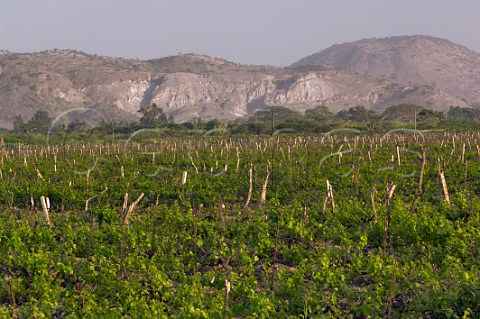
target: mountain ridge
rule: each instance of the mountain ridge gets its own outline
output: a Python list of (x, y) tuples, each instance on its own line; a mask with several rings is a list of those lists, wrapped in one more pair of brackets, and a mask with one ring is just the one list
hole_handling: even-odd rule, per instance
[(445, 111), (450, 106), (468, 106), (466, 100), (428, 84), (401, 83), (389, 78), (375, 78), (353, 70), (341, 69), (335, 66), (302, 64), (286, 67), (245, 65), (204, 55), (186, 54), (148, 60), (105, 57), (72, 50), (50, 50), (34, 53), (13, 53), (6, 51), (0, 52), (0, 127), (11, 128), (15, 116), (21, 116), (27, 120), (38, 110), (46, 110), (54, 117), (74, 109), (95, 109), (99, 123), (102, 119), (128, 122), (138, 120), (141, 108), (155, 103), (179, 123), (197, 118), (208, 119), (232, 120), (253, 114), (256, 110), (273, 105), (283, 105), (300, 112), (322, 104), (328, 105), (332, 111), (337, 112), (360, 104), (379, 112), (391, 105), (414, 102), (436, 110)]
[(297, 67), (302, 65), (323, 64), (331, 65), (339, 68), (351, 70), (363, 75), (376, 78), (389, 78), (401, 83), (406, 83), (428, 85), (436, 87), (454, 96), (464, 99), (469, 106), (480, 106), (480, 53), (471, 50), (466, 47), (447, 40), (425, 35), (416, 35), (414, 36), (396, 36), (384, 38), (373, 38), (333, 45), (328, 48), (301, 59), (291, 65), (291, 67)]

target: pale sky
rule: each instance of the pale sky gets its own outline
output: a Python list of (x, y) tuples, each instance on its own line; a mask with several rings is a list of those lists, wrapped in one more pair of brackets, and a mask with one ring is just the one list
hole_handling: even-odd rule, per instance
[(364, 38), (422, 34), (446, 39), (480, 52), (480, 0), (2, 0), (1, 0), (0, 1), (0, 49), (15, 52), (33, 52), (51, 49), (73, 49), (95, 54), (118, 57), (147, 59), (163, 57), (180, 53), (193, 53), (204, 54), (246, 64), (288, 65), (299, 59), (324, 49), (334, 44), (358, 40)]

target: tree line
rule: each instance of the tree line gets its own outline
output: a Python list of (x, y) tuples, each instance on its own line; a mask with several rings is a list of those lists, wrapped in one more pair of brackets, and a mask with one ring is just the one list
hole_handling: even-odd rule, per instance
[(400, 127), (415, 129), (475, 129), (479, 127), (480, 121), (480, 109), (470, 108), (452, 107), (445, 113), (428, 109), (422, 106), (414, 104), (401, 104), (388, 107), (381, 113), (377, 113), (361, 105), (334, 113), (324, 104), (306, 110), (303, 114), (282, 106), (272, 106), (257, 110), (249, 117), (226, 122), (215, 119), (206, 121), (198, 118), (182, 123), (174, 123), (172, 115), (167, 115), (156, 103), (140, 110), (141, 116), (138, 122), (124, 123), (119, 123), (103, 120), (96, 127), (91, 127), (83, 121), (75, 119), (67, 123), (55, 124), (47, 111), (38, 111), (26, 122), (20, 115), (15, 118), (12, 133), (17, 134), (44, 134), (61, 131), (71, 133), (87, 131), (100, 134), (119, 133), (127, 134), (143, 128), (151, 129), (158, 128), (163, 128), (173, 135), (191, 134), (197, 132), (220, 131), (235, 135), (266, 135), (280, 132), (313, 133), (322, 133), (332, 129), (348, 127), (370, 131), (380, 131)]

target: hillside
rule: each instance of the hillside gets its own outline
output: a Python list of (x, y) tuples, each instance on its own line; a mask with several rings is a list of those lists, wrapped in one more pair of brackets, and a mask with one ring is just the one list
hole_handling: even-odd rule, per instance
[(465, 101), (468, 105), (480, 107), (480, 53), (468, 49), (462, 46), (445, 40), (432, 37), (420, 36), (400, 36), (377, 39), (366, 39), (348, 43), (338, 44), (302, 59), (291, 65), (295, 67), (316, 64), (324, 64), (355, 71), (363, 75), (378, 78), (390, 78), (397, 82), (427, 85), (435, 87)]
[(301, 112), (325, 102), (334, 112), (361, 104), (379, 111), (390, 105), (412, 101), (439, 110), (445, 110), (452, 105), (467, 106), (462, 100), (436, 88), (426, 85), (399, 84), (390, 79), (374, 79), (346, 70), (323, 66), (301, 66), (290, 68), (263, 66), (242, 65), (221, 59), (201, 55), (187, 54), (146, 61), (105, 57), (68, 50), (52, 50), (36, 53), (13, 53), (5, 51), (0, 51), (0, 127), (11, 128), (15, 117), (20, 116), (27, 120), (38, 110), (46, 110), (53, 117), (75, 109), (81, 109), (68, 114), (94, 125), (102, 120), (130, 122), (138, 120), (140, 108), (156, 103), (178, 123), (196, 118), (230, 120), (251, 115), (257, 109), (272, 105), (283, 105)]

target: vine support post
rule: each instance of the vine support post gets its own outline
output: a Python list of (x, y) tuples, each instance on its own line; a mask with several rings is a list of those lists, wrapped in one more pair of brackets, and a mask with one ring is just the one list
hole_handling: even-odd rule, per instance
[(182, 185), (182, 189), (183, 189), (186, 183), (187, 179), (188, 172), (187, 171), (183, 171), (182, 175), (182, 179), (181, 183)]
[(386, 202), (387, 210), (387, 214), (386, 218), (384, 222), (384, 253), (386, 253), (387, 245), (389, 241), (389, 229), (391, 217), (391, 211), (392, 207), (391, 200), (393, 196), (396, 186), (396, 185), (392, 183), (390, 187), (387, 186), (387, 193)]
[(50, 226), (50, 218), (49, 214), (50, 204), (49, 198), (44, 196), (41, 196), (40, 199), (42, 207), (42, 211), (43, 209), (45, 219), (48, 225)]
[(401, 165), (401, 163), (400, 152), (398, 144), (396, 147), (397, 160), (399, 168)]
[(128, 193), (127, 192), (124, 199), (122, 219), (122, 223), (123, 225), (127, 225), (129, 224), (128, 219), (131, 214), (136, 206), (144, 196), (144, 193), (141, 193), (139, 197), (132, 203), (127, 207), (129, 208), (125, 207), (127, 206), (128, 197)]
[[(99, 193), (91, 197), (86, 200), (83, 214), (85, 217), (87, 213), (89, 208), (89, 202), (99, 196), (106, 192), (108, 189), (108, 187), (105, 187), (105, 189)], [(127, 196), (127, 201), (128, 199), (128, 194)], [(93, 220), (93, 217), (92, 218)]]
[(193, 160), (193, 158), (191, 154), (190, 153), (188, 154), (191, 162), (191, 164), (194, 168), (195, 169), (195, 173), (197, 174), (199, 173), (198, 168), (195, 164)]
[(326, 181), (327, 187), (326, 196), (324, 201), (323, 208), (323, 212), (325, 212), (328, 204), (330, 204), (330, 207), (333, 214), (335, 210), (335, 205), (333, 193), (333, 188), (329, 181), (328, 180)]
[(467, 190), (468, 185), (467, 187), (468, 173), (468, 161), (465, 161), (465, 166), (464, 183), (464, 191), (466, 194)]
[(447, 185), (444, 173), (445, 172), (441, 171), (440, 160), (438, 160), (438, 166), (439, 182), (442, 193), (443, 193), (445, 202), (447, 202), (450, 206), (450, 200)]
[(227, 217), (225, 207), (226, 209), (225, 205), (221, 199), (219, 199), (217, 203), (217, 207), (219, 214), (220, 219), (222, 226), (223, 231), (226, 232), (227, 228)]
[(234, 171), (238, 172), (240, 163), (240, 156), (238, 147), (236, 147), (236, 155), (237, 157), (236, 170)]
[(423, 178), (426, 162), (426, 156), (425, 151), (422, 147), (422, 161), (420, 171), (419, 180), (418, 193), (420, 196), (423, 192)]
[(250, 202), (253, 189), (253, 166), (254, 165), (250, 164), (249, 175), (249, 188), (246, 201), (244, 205), (245, 208), (248, 207), (248, 206)]
[(270, 174), (269, 166), (267, 164), (267, 174), (263, 184), (262, 187), (260, 199), (260, 205), (264, 205), (266, 202), (266, 196), (268, 181)]
[(90, 178), (90, 174), (91, 170), (87, 170), (86, 175), (86, 187), (88, 190)]
[(371, 202), (372, 208), (374, 215), (374, 222), (377, 223), (378, 221), (378, 213), (375, 206), (375, 196), (376, 190), (374, 186), (370, 191)]

